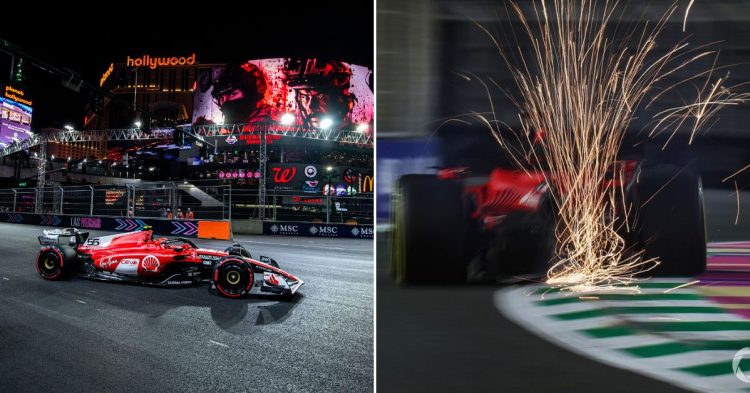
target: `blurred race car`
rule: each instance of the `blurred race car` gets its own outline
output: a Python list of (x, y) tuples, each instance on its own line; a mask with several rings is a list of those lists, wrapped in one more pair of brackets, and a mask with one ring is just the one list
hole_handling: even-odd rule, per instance
[[(550, 267), (555, 245), (554, 231), (556, 212), (550, 193), (545, 174), (496, 167), (488, 174), (475, 174), (467, 166), (441, 169), (437, 175), (414, 174), (402, 176), (397, 183), (392, 196), (392, 228), (388, 263), (389, 269), (399, 282), (412, 284), (459, 283), (470, 281), (493, 282), (543, 275)], [(609, 212), (629, 220), (620, 230), (628, 252), (645, 249), (645, 258), (659, 257), (661, 264), (645, 274), (653, 276), (692, 275), (704, 272), (706, 265), (706, 235), (701, 177), (684, 167), (638, 159), (616, 161), (602, 187), (617, 187), (630, 210), (627, 216), (621, 212)]]
[(149, 227), (140, 231), (105, 236), (89, 239), (89, 232), (80, 232), (75, 228), (44, 230), (43, 235), (38, 237), (41, 247), (36, 262), (36, 267), (41, 277), (47, 280), (59, 280), (75, 274), (83, 278), (105, 281), (125, 282), (166, 287), (195, 285), (200, 282), (210, 282), (221, 295), (232, 298), (239, 298), (249, 294), (275, 294), (290, 297), (305, 283), (298, 278), (280, 269), (277, 262), (271, 258), (262, 256), (257, 260), (241, 245), (235, 244), (223, 251), (199, 248), (191, 240), (184, 238), (153, 238), (153, 232)]

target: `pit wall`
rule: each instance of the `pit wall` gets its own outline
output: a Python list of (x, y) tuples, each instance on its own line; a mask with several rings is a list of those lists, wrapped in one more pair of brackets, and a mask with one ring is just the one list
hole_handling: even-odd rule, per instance
[(135, 218), (67, 215), (16, 213), (5, 212), (0, 214), (0, 222), (67, 228), (71, 227), (81, 229), (128, 232), (140, 230), (148, 226), (152, 227), (154, 233), (159, 235), (192, 238), (229, 240), (232, 238), (231, 225), (229, 221), (189, 220), (173, 220), (146, 218)]

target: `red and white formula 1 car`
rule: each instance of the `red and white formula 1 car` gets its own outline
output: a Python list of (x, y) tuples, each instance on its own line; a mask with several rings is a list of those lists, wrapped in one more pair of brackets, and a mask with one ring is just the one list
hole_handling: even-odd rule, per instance
[(250, 294), (275, 294), (290, 297), (305, 283), (298, 278), (280, 269), (276, 261), (263, 255), (256, 261), (242, 245), (235, 244), (223, 251), (199, 248), (190, 240), (183, 238), (154, 238), (151, 228), (138, 231), (88, 239), (89, 233), (68, 228), (43, 231), (43, 235), (38, 237), (41, 247), (36, 262), (36, 267), (41, 277), (47, 280), (58, 280), (76, 274), (83, 278), (106, 281), (127, 282), (157, 286), (187, 286), (206, 281), (211, 283), (222, 296), (237, 298)]
[[(554, 246), (555, 207), (549, 195), (550, 187), (543, 172), (528, 172), (497, 167), (488, 175), (475, 175), (466, 168), (445, 168), (436, 175), (415, 174), (402, 176), (397, 183), (392, 202), (393, 220), (389, 268), (399, 282), (421, 284), (503, 280), (507, 277), (544, 274), (548, 270)], [(625, 191), (622, 197), (631, 211), (629, 215), (613, 212), (621, 221), (628, 220), (628, 225), (620, 225), (627, 252), (645, 250), (644, 258), (659, 258), (661, 264), (646, 273), (656, 276), (688, 276), (702, 273), (706, 267), (706, 234), (701, 177), (695, 173), (670, 165), (653, 165), (635, 160), (619, 161), (611, 168), (609, 178), (602, 180), (602, 187)]]

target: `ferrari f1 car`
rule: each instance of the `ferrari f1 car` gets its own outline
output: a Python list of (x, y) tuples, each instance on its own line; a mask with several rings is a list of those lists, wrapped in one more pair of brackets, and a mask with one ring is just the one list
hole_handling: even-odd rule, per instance
[[(496, 167), (483, 175), (470, 172), (467, 167), (443, 168), (435, 175), (414, 174), (402, 176), (398, 181), (392, 196), (392, 236), (390, 240), (389, 269), (399, 282), (414, 284), (481, 282), (495, 282), (543, 275), (550, 266), (554, 250), (555, 207), (550, 196), (550, 187), (543, 172), (526, 172)], [(644, 274), (651, 276), (671, 276), (692, 275), (704, 272), (706, 265), (706, 235), (701, 177), (684, 167), (662, 163), (652, 164), (642, 159), (617, 161), (603, 185), (624, 190), (624, 198), (632, 209), (627, 216), (630, 221), (621, 234), (626, 243), (626, 250), (645, 250), (644, 258), (659, 257), (660, 265)]]
[(235, 244), (223, 251), (200, 248), (187, 238), (154, 238), (150, 227), (140, 231), (90, 238), (88, 232), (80, 232), (75, 228), (43, 230), (43, 235), (38, 237), (41, 247), (36, 260), (36, 268), (41, 277), (47, 280), (58, 280), (77, 274), (81, 277), (94, 280), (124, 282), (166, 287), (193, 285), (202, 282), (210, 282), (220, 295), (232, 298), (239, 298), (249, 294), (275, 294), (290, 297), (305, 283), (298, 278), (280, 269), (277, 262), (271, 258), (262, 256), (257, 260), (252, 257), (249, 251), (239, 244)]

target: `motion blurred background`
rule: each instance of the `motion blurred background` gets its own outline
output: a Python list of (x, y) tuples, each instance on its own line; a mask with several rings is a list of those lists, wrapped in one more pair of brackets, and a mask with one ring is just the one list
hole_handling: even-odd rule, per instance
[[(563, 379), (580, 391), (657, 391), (669, 391), (674, 388), (623, 371), (600, 365), (546, 344), (504, 319), (492, 305), (492, 294), (496, 287), (426, 288), (398, 288), (385, 269), (389, 209), (388, 200), (394, 181), (404, 173), (433, 173), (438, 166), (470, 165), (475, 168), (488, 168), (503, 159), (499, 148), (482, 127), (442, 125), (445, 120), (470, 111), (489, 111), (487, 93), (474, 77), (470, 82), (464, 76), (473, 74), (513, 91), (514, 84), (493, 42), (475, 23), (485, 26), (505, 48), (527, 52), (529, 47), (509, 39), (520, 26), (505, 2), (440, 0), (377, 1), (377, 124), (378, 270), (377, 381), (380, 391), (559, 391)], [(709, 241), (750, 239), (750, 169), (725, 182), (721, 181), (750, 164), (750, 103), (721, 110), (715, 123), (689, 146), (684, 131), (659, 156), (682, 165), (689, 165), (701, 173), (706, 190)], [(654, 55), (658, 55), (683, 39), (693, 47), (713, 42), (721, 52), (717, 66), (733, 65), (716, 73), (712, 80), (730, 73), (730, 85), (750, 82), (750, 2), (739, 0), (696, 1), (689, 14), (686, 33), (681, 32), (687, 1), (677, 2), (677, 11), (669, 20)], [(658, 22), (673, 0), (628, 2), (621, 26)], [(514, 127), (518, 126), (517, 110), (498, 89), (491, 89), (496, 117)], [(650, 113), (639, 113), (629, 130), (628, 145), (641, 141), (652, 152), (659, 152), (664, 140), (649, 140), (638, 134), (649, 121)], [(672, 76), (672, 81), (679, 81), (706, 69), (711, 63), (698, 62)], [(689, 90), (680, 90), (661, 101), (661, 107), (675, 107), (688, 99)], [(518, 1), (525, 10), (531, 10), (532, 1)], [(750, 85), (741, 89), (750, 92)]]
[[(387, 218), (387, 198), (392, 181), (400, 174), (436, 165), (479, 164), (490, 161), (502, 153), (482, 127), (439, 126), (448, 118), (458, 118), (470, 111), (490, 111), (490, 104), (485, 90), (475, 77), (469, 82), (464, 76), (476, 75), (489, 83), (490, 78), (513, 94), (514, 83), (490, 37), (478, 27), (477, 23), (487, 28), (505, 49), (530, 54), (519, 33), (519, 47), (515, 42), (512, 32), (521, 33), (520, 25), (506, 2), (430, 0), (421, 0), (405, 3), (392, 0), (382, 0), (377, 3), (378, 125), (379, 153), (379, 218)], [(693, 48), (716, 41), (711, 48), (721, 50), (717, 66), (731, 66), (715, 72), (712, 81), (729, 73), (731, 85), (750, 82), (750, 3), (739, 0), (698, 1), (691, 7), (686, 32), (682, 33), (682, 21), (688, 1), (678, 2), (678, 7), (660, 38), (654, 56), (662, 54), (683, 39)], [(683, 130), (662, 154), (679, 157), (682, 162), (691, 162), (702, 173), (704, 182), (709, 186), (735, 188), (732, 181), (720, 181), (750, 163), (750, 131), (747, 126), (750, 104), (722, 110), (711, 127), (707, 127), (692, 146), (688, 146)], [(646, 20), (651, 26), (661, 18), (673, 0), (629, 2), (621, 18), (621, 28), (629, 28)], [(630, 129), (634, 141), (643, 142), (646, 138), (636, 136), (659, 109), (679, 106), (689, 99), (693, 87), (687, 84), (684, 89), (668, 95), (650, 113), (638, 113)], [(496, 117), (512, 126), (518, 126), (517, 111), (499, 89), (491, 87)], [(676, 72), (662, 86), (684, 79), (706, 69), (713, 60), (708, 58)], [(750, 187), (750, 170), (732, 179), (742, 187)], [(451, 137), (450, 149), (442, 149), (439, 137)], [(519, 1), (528, 14), (532, 13), (531, 1)], [(662, 147), (663, 139), (649, 143), (657, 149)], [(437, 156), (443, 159), (441, 163), (436, 162)]]

